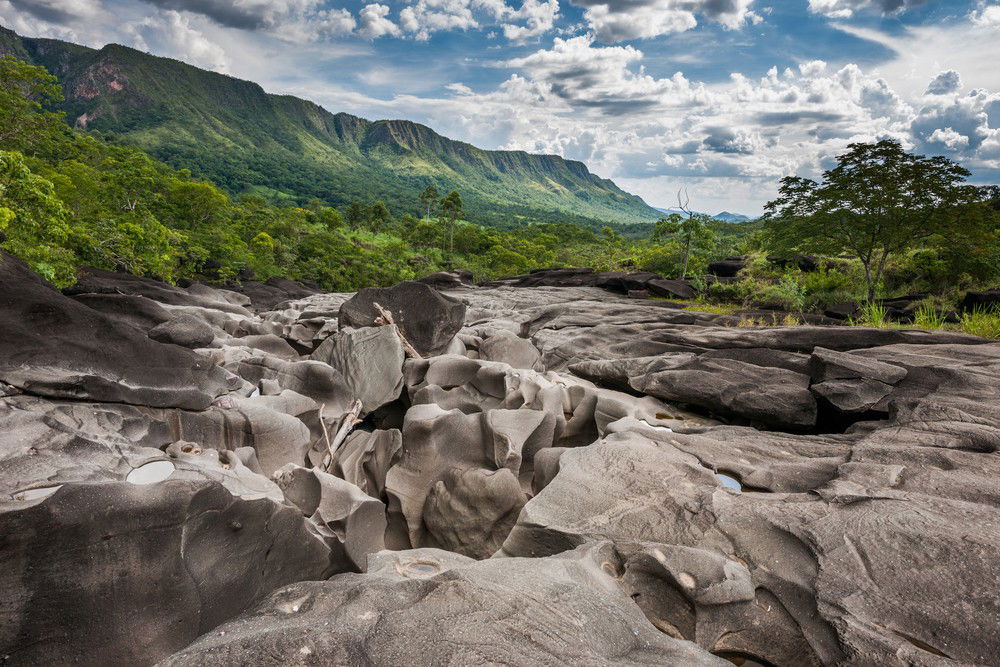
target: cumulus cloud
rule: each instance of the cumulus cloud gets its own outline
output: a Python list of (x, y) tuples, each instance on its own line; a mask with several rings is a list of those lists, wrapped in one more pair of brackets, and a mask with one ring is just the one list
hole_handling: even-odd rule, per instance
[(177, 11), (169, 10), (152, 17), (148, 17), (140, 22), (128, 25), (127, 30), (131, 35), (137, 48), (182, 60), (203, 68), (221, 72), (228, 72), (230, 63), (223, 49), (217, 44), (205, 36), (198, 28), (193, 25), (189, 16)]
[(360, 26), (357, 31), (358, 36), (368, 39), (373, 39), (387, 35), (398, 36), (401, 32), (400, 27), (387, 18), (391, 8), (382, 4), (369, 4), (362, 8), (359, 14)]
[(971, 18), (974, 24), (982, 27), (993, 28), (1000, 27), (1000, 5), (990, 5), (972, 13)]
[(925, 94), (936, 95), (945, 95), (955, 93), (959, 91), (961, 87), (961, 76), (956, 70), (948, 70), (941, 73), (930, 82)]
[(833, 18), (848, 18), (860, 11), (874, 11), (886, 14), (891, 14), (903, 12), (915, 6), (922, 5), (927, 0), (809, 0), (809, 9), (814, 13), (818, 13)]
[(407, 32), (414, 33), (417, 40), (427, 40), (432, 32), (455, 30), (465, 30), (479, 27), (479, 22), (474, 18), (469, 0), (420, 0), (415, 4), (406, 7), (399, 13), (399, 26)]
[(614, 42), (648, 38), (691, 30), (698, 25), (698, 16), (717, 22), (730, 29), (738, 29), (748, 21), (756, 22), (760, 20), (760, 16), (749, 10), (755, 0), (571, 0), (572, 4), (585, 8), (584, 18), (601, 42)]
[(523, 43), (530, 39), (537, 38), (553, 29), (556, 18), (559, 12), (559, 5), (558, 0), (524, 0), (521, 7), (517, 10), (510, 10), (503, 13), (507, 21), (502, 26), (504, 36), (509, 40), (515, 43)]

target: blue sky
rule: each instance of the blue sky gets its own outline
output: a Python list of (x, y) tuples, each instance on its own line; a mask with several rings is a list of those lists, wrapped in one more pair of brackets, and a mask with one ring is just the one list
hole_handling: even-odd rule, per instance
[(351, 0), (0, 0), (0, 23), (28, 36), (56, 37), (95, 46), (117, 42), (261, 83), (267, 90), (310, 98), (332, 111), (346, 111), (370, 118), (406, 118), (427, 124), (443, 134), (484, 147), (554, 153), (579, 161), (657, 206), (672, 206), (679, 188), (687, 188), (695, 209), (758, 214), (784, 174), (818, 175), (852, 142), (892, 136), (918, 152), (946, 155), (970, 167), (977, 182), (1000, 182), (1000, 0)]

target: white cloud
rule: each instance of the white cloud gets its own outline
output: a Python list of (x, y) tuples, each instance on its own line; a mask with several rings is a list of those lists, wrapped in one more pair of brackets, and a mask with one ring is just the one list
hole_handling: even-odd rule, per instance
[(977, 12), (972, 12), (971, 19), (976, 25), (989, 28), (993, 28), (1000, 27), (1000, 5), (991, 5), (983, 8)]
[[(559, 5), (558, 0), (524, 0), (520, 9), (507, 11), (504, 15), (508, 22), (502, 25), (504, 36), (512, 42), (519, 44), (538, 37), (552, 30), (559, 11)], [(524, 25), (519, 24), (524, 21)]]
[(944, 95), (958, 92), (961, 88), (961, 77), (958, 71), (952, 70), (943, 71), (933, 79), (926, 90), (926, 94), (937, 95)]
[(648, 38), (691, 30), (698, 25), (698, 16), (717, 22), (729, 29), (738, 29), (748, 21), (755, 23), (760, 21), (762, 17), (749, 10), (755, 0), (571, 0), (572, 4), (585, 8), (584, 18), (601, 42), (614, 42)]
[(387, 18), (390, 8), (384, 4), (369, 4), (362, 8), (359, 14), (360, 26), (357, 31), (358, 35), (366, 39), (373, 39), (387, 35), (398, 36), (401, 32), (399, 27)]
[(876, 11), (885, 14), (890, 14), (903, 12), (914, 6), (924, 4), (925, 0), (809, 0), (809, 9), (814, 13), (822, 14), (831, 18), (843, 19), (848, 18), (860, 11)]
[(137, 48), (149, 51), (155, 50), (159, 54), (185, 61), (199, 67), (220, 72), (229, 72), (229, 61), (223, 49), (216, 43), (209, 39), (198, 29), (192, 25), (190, 15), (175, 11), (169, 10), (126, 27)]

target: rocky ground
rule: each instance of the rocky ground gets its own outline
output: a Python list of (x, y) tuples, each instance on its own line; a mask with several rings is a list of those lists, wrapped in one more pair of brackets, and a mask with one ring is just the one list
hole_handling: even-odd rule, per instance
[(353, 294), (323, 294), (279, 281), (232, 291), (91, 272), (64, 295), (45, 284), (17, 260), (5, 255), (0, 262), (0, 652), (6, 664), (251, 665), (639, 664), (906, 665), (996, 664), (1000, 638), (1000, 344), (959, 334), (833, 327), (737, 328), (733, 317), (699, 314), (586, 286), (521, 286), (527, 279), (474, 288), (459, 274)]

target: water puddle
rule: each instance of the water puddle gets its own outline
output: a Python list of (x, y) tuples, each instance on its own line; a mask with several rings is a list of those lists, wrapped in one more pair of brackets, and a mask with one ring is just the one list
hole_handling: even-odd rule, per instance
[(15, 500), (24, 501), (32, 501), (44, 499), (52, 495), (62, 488), (63, 484), (54, 486), (30, 489), (15, 493), (13, 496)]
[(742, 492), (742, 484), (736, 479), (728, 474), (720, 473), (715, 473), (715, 476), (720, 483), (727, 488), (738, 492)]
[(175, 469), (174, 464), (168, 461), (153, 461), (132, 470), (126, 477), (127, 482), (138, 485), (151, 485), (165, 480), (171, 476)]

